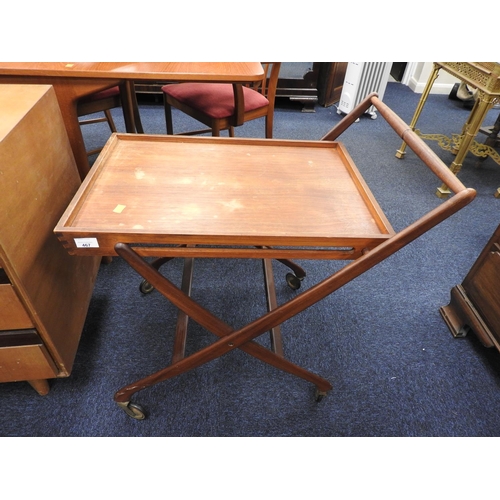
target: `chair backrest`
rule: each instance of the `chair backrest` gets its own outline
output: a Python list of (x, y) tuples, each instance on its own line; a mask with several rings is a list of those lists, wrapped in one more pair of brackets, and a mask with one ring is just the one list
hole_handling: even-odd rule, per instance
[[(276, 92), (281, 63), (277, 62), (272, 63), (266, 62), (262, 64), (264, 72), (262, 80), (246, 85), (251, 89), (262, 94), (267, 100), (269, 104), (266, 107), (266, 137), (272, 137), (272, 125)], [(235, 108), (235, 113), (233, 117), (232, 127), (240, 126), (245, 122), (244, 117), (243, 94), (241, 85), (233, 84)]]
[(262, 80), (254, 83), (251, 86), (252, 89), (258, 91), (268, 99), (270, 103), (274, 102), (276, 93), (277, 85), (281, 64), (280, 62), (263, 62), (262, 64), (264, 71), (264, 75)]

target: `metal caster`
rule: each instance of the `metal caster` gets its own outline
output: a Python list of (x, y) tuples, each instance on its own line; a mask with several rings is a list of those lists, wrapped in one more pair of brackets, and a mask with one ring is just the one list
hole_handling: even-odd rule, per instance
[(302, 278), (297, 277), (295, 274), (291, 273), (287, 273), (286, 275), (286, 279), (288, 286), (294, 290), (300, 289)]
[(137, 420), (142, 420), (146, 418), (146, 414), (143, 408), (139, 405), (134, 403), (128, 402), (123, 403), (119, 402), (117, 404), (121, 407), (128, 416)]
[(320, 402), (327, 394), (327, 392), (325, 391), (321, 391), (318, 389), (316, 389), (315, 394), (315, 400), (316, 402)]
[(147, 294), (151, 293), (154, 289), (154, 288), (148, 281), (144, 279), (140, 284), (139, 288), (142, 294)]

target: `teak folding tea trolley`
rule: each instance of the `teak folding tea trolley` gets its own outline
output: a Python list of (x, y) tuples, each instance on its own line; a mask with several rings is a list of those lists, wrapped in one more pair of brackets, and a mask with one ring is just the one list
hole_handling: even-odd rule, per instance
[[(327, 380), (285, 359), (282, 348), (280, 324), (319, 301), (374, 266), (472, 201), (476, 192), (464, 186), (418, 136), (373, 93), (320, 141), (273, 140), (117, 134), (113, 135), (54, 231), (72, 255), (120, 256), (144, 278), (143, 292), (153, 286), (180, 310), (175, 334), (173, 359), (170, 365), (117, 391), (114, 398), (129, 416), (143, 420), (146, 412), (130, 399), (136, 392), (195, 368), (237, 348), (277, 368), (315, 384), (318, 401), (333, 387)], [(334, 140), (372, 105), (432, 171), (457, 194), (400, 232), (395, 233), (343, 145)], [(236, 331), (190, 297), (193, 258), (247, 258), (263, 260), (269, 312)], [(306, 273), (290, 259), (340, 259), (352, 261), (335, 273), (281, 305), (277, 305), (271, 259), (277, 259), (290, 268), (287, 280), (292, 287), (298, 288)], [(188, 356), (184, 352), (188, 317), (219, 337), (210, 345)], [(176, 256), (186, 259), (180, 289), (159, 272), (159, 265)], [(272, 331), (272, 346), (269, 350), (253, 340), (267, 331)], [(147, 257), (160, 258), (152, 263)]]

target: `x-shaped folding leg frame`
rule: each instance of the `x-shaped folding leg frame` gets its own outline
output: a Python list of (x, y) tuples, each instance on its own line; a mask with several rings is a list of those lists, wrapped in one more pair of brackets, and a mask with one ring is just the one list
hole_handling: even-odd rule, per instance
[[(232, 350), (237, 348), (277, 368), (313, 383), (316, 387), (316, 397), (318, 401), (333, 387), (327, 380), (287, 360), (283, 356), (279, 326), (285, 319), (275, 319), (278, 307), (275, 301), (274, 284), (270, 259), (263, 259), (269, 312), (256, 321), (236, 331), (200, 305), (190, 297), (190, 280), (189, 276), (192, 272), (193, 259), (186, 257), (182, 288), (178, 288), (159, 272), (157, 268), (146, 261), (127, 244), (118, 243), (115, 247), (116, 252), (153, 287), (157, 290), (179, 309), (180, 315), (173, 356), (171, 365), (153, 374), (123, 388), (115, 394), (115, 400), (129, 416), (138, 419), (145, 419), (145, 413), (139, 405), (130, 402), (131, 395), (138, 391), (191, 370)], [(179, 322), (187, 324), (188, 317), (220, 338), (220, 340), (190, 356), (185, 358), (183, 354), (184, 335), (179, 333)], [(273, 346), (273, 352), (252, 340), (269, 330), (272, 332), (271, 338)]]
[(322, 281), (285, 303), (275, 308), (238, 330), (234, 330), (228, 325), (196, 302), (162, 275), (129, 245), (124, 243), (116, 243), (115, 250), (127, 263), (183, 313), (217, 336), (219, 340), (187, 357), (180, 357), (167, 367), (119, 390), (114, 397), (118, 405), (130, 416), (139, 420), (145, 418), (145, 413), (139, 405), (131, 402), (131, 396), (141, 390), (191, 370), (217, 358), (237, 348), (277, 368), (313, 383), (316, 387), (318, 400), (333, 388), (327, 380), (287, 360), (282, 356), (252, 341), (264, 333), (271, 330), (329, 295), (365, 272), (432, 228), (469, 203), (475, 196), (475, 190), (462, 188), (456, 195), (409, 226)]
[[(297, 251), (287, 252), (266, 247), (226, 252), (211, 249), (199, 250), (185, 246), (181, 249), (150, 248), (146, 250), (140, 247), (133, 248), (127, 243), (118, 243), (114, 246), (116, 253), (120, 256), (150, 284), (180, 310), (181, 319), (186, 322), (188, 317), (220, 338), (210, 345), (186, 357), (183, 352), (184, 336), (176, 334), (173, 362), (167, 367), (119, 390), (113, 398), (127, 414), (136, 419), (143, 419), (146, 415), (140, 406), (131, 402), (131, 396), (138, 391), (191, 370), (219, 357), (232, 350), (238, 348), (259, 359), (279, 369), (315, 384), (319, 398), (323, 396), (333, 387), (328, 381), (285, 359), (279, 346), (274, 346), (274, 352), (256, 343), (254, 339), (268, 331), (278, 328), (282, 323), (316, 303), (384, 260), (471, 202), (475, 196), (475, 191), (464, 186), (443, 163), (408, 126), (373, 94), (369, 96), (361, 103), (322, 139), (333, 141), (373, 104), (392, 127), (420, 158), (456, 195), (421, 217), (415, 222), (371, 249), (359, 248), (358, 257), (330, 276), (287, 302), (278, 306), (268, 294), (268, 312), (240, 329), (235, 330), (190, 298), (187, 276), (192, 272), (192, 257), (234, 257), (263, 259), (268, 291), (272, 276), (268, 259), (298, 258)], [(142, 257), (149, 256), (163, 255), (162, 259), (167, 260), (173, 256), (186, 258), (182, 289), (178, 288)], [(300, 254), (306, 259), (344, 258), (327, 255), (320, 250)]]

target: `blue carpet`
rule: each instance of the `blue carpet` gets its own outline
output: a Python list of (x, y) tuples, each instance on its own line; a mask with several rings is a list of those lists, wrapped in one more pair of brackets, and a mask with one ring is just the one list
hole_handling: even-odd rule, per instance
[[(134, 398), (149, 411), (145, 421), (131, 420), (113, 402), (114, 391), (169, 364), (176, 310), (156, 292), (143, 297), (138, 290), (139, 278), (120, 258), (101, 266), (71, 377), (52, 381), (50, 394), (40, 398), (27, 383), (0, 384), (0, 436), (174, 436), (269, 437), (286, 436), (319, 437), (500, 436), (500, 354), (495, 350), (483, 348), (474, 336), (454, 340), (439, 314), (439, 307), (448, 303), (450, 288), (461, 282), (500, 221), (500, 201), (492, 196), (500, 182), (500, 167), (489, 158), (482, 163), (469, 154), (459, 176), (463, 183), (478, 190), (477, 198), (469, 206), (404, 249), (315, 306), (286, 322), (282, 327), (287, 358), (330, 380), (334, 388), (319, 405), (313, 398), (313, 386), (269, 367), (240, 351), (232, 352), (191, 372), (138, 393)], [(401, 229), (441, 202), (434, 194), (438, 183), (410, 150), (402, 161), (394, 158), (401, 141), (380, 116), (374, 120), (365, 116), (340, 137), (396, 230)], [(265, 307), (260, 262), (198, 260), (195, 264), (194, 296), (232, 326), (242, 325), (263, 313)], [(342, 118), (333, 107), (316, 107), (316, 113), (301, 113), (299, 106), (278, 101), (275, 119), (275, 138), (319, 139)], [(442, 95), (430, 95), (418, 126), (425, 133), (458, 133), (469, 112), (462, 105)], [(401, 84), (390, 83), (383, 100), (409, 123), (420, 96)], [(140, 111), (146, 133), (165, 133), (162, 105), (142, 104)], [(341, 262), (301, 262), (308, 272), (304, 289), (331, 273)], [(187, 351), (193, 352), (214, 339), (211, 335), (192, 323)], [(105, 141), (109, 131), (98, 125), (83, 129), (89, 147)], [(264, 122), (257, 120), (237, 129), (237, 136), (264, 137)], [(275, 264), (279, 302), (295, 294), (284, 283), (285, 267)], [(180, 260), (164, 266), (162, 271), (178, 283), (181, 271)], [(429, 143), (447, 165), (452, 162), (452, 155)], [(173, 125), (190, 127), (190, 121), (175, 113)], [(124, 131), (120, 110), (115, 110), (116, 125)], [(486, 124), (493, 123), (499, 110), (490, 111)]]

